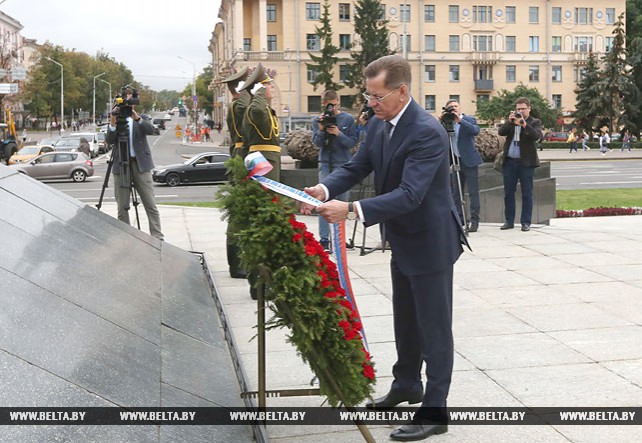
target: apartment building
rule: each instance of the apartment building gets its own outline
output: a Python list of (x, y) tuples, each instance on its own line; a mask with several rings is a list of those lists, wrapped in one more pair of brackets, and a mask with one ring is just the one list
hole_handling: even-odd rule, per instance
[[(520, 83), (537, 88), (553, 105), (568, 115), (575, 107), (575, 88), (591, 50), (601, 57), (612, 45), (614, 24), (625, 9), (625, 0), (584, 1), (577, 5), (561, 0), (533, 0), (529, 2), (500, 2), (419, 0), (394, 2), (383, 0), (381, 14), (388, 22), (390, 49), (406, 57), (413, 68), (412, 96), (429, 112), (438, 113), (449, 98), (459, 99), (465, 112), (473, 113), (478, 101), (488, 99), (503, 89), (511, 90)], [(213, 94), (220, 104), (216, 110), (223, 115), (228, 101), (227, 90), (216, 83), (231, 71), (261, 63), (272, 71), (277, 84), (278, 95), (272, 106), (282, 119), (320, 112), (320, 89), (314, 90), (311, 83), (315, 74), (305, 64), (310, 61), (309, 53), (319, 51), (321, 43), (315, 33), (323, 12), (323, 1), (283, 0), (222, 0), (219, 16), (210, 44), (214, 65)], [(334, 73), (337, 83), (345, 80), (352, 44), (360, 45), (354, 29), (355, 3), (344, 0), (330, 0), (330, 13), (334, 45), (340, 48), (339, 61)], [(344, 107), (351, 107), (351, 97), (358, 91), (346, 87), (339, 91)]]

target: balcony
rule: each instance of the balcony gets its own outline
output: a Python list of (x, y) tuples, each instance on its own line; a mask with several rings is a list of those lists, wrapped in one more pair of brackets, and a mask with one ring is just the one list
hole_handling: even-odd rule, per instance
[(586, 64), (588, 61), (590, 53), (588, 52), (576, 52), (574, 53), (573, 54), (573, 60), (575, 64), (582, 65)]
[(475, 90), (476, 92), (480, 92), (493, 91), (494, 89), (494, 81), (491, 79), (482, 79), (480, 80), (475, 80)]
[(476, 51), (471, 53), (470, 58), (473, 64), (495, 64), (499, 61), (500, 57), (499, 52), (489, 51)]
[(285, 51), (237, 51), (234, 55), (235, 60), (252, 61), (281, 61), (285, 60)]

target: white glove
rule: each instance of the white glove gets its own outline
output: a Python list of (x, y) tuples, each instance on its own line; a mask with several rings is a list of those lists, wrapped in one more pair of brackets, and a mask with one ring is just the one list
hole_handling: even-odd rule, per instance
[(255, 95), (257, 91), (258, 91), (262, 88), (264, 88), (264, 85), (260, 83), (256, 83), (252, 89), (251, 91), (252, 95)]
[(240, 81), (237, 86), (236, 88), (236, 92), (239, 93), (240, 93), (242, 89), (245, 84), (245, 82), (244, 81)]

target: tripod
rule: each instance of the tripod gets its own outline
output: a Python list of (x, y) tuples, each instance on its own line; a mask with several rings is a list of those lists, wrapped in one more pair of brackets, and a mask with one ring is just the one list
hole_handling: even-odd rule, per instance
[[(357, 192), (357, 198), (354, 200), (359, 201), (365, 197), (368, 190), (373, 187), (372, 182), (373, 178), (372, 174), (360, 183), (359, 188)], [(371, 253), (379, 249), (378, 247), (366, 247), (366, 232), (367, 228), (364, 226), (363, 228), (361, 246), (359, 247), (360, 251), (360, 257)], [(357, 227), (360, 222), (359, 220), (355, 220), (354, 222), (352, 234), (351, 238), (348, 243), (348, 245), (351, 249), (355, 247), (355, 242)], [(385, 244), (381, 244), (381, 248), (382, 254), (387, 249)]]
[[(120, 186), (129, 189), (131, 200), (133, 204), (135, 212), (137, 229), (141, 230), (138, 208), (139, 203), (138, 196), (133, 181), (133, 176), (131, 171), (132, 163), (130, 150), (129, 131), (129, 125), (126, 116), (121, 116), (119, 112), (118, 116), (116, 129), (117, 135), (117, 146), (113, 148), (110, 157), (98, 204), (96, 206), (99, 211), (101, 209), (105, 191), (108, 186), (110, 176), (114, 161), (115, 154), (117, 149), (119, 154), (119, 165), (121, 177), (121, 181)], [(124, 210), (127, 211), (130, 209), (130, 197), (125, 203)]]
[(461, 209), (462, 219), (461, 221), (463, 225), (464, 232), (467, 232), (466, 207), (464, 199), (464, 193), (462, 188), (461, 175), (460, 177), (461, 169), (459, 161), (459, 157), (455, 153), (453, 147), (453, 143), (455, 136), (454, 130), (451, 125), (448, 126), (444, 125), (449, 137), (449, 147), (450, 151), (452, 168), (454, 179), (453, 179), (457, 187)]

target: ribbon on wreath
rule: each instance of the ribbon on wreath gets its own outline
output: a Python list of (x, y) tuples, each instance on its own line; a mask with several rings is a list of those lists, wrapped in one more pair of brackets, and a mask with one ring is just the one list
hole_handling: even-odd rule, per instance
[[(249, 177), (257, 181), (264, 187), (282, 195), (289, 197), (298, 201), (318, 207), (322, 202), (302, 191), (274, 180), (264, 177), (264, 175), (271, 171), (273, 167), (260, 152), (256, 151), (249, 154), (245, 157), (245, 164)], [(331, 238), (332, 248), (335, 253), (337, 270), (339, 277), (339, 283), (346, 293), (346, 298), (352, 304), (354, 311), (361, 322), (361, 318), (351, 285), (348, 268), (346, 248), (346, 235), (345, 220), (340, 222), (331, 224), (332, 234)], [(364, 329), (361, 329), (362, 339), (365, 350), (369, 352), (369, 348), (367, 342)]]

